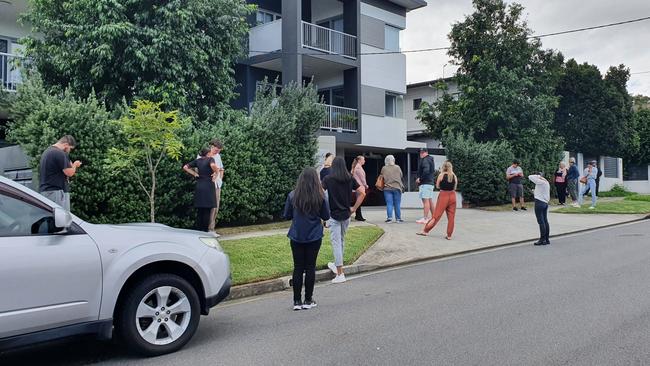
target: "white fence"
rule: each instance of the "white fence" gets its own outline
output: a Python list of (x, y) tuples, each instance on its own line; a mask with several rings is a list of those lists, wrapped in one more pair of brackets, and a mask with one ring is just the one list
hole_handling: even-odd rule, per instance
[(303, 21), (302, 24), (302, 43), (303, 47), (317, 50), (331, 54), (338, 54), (349, 58), (356, 59), (357, 55), (357, 37), (355, 36)]

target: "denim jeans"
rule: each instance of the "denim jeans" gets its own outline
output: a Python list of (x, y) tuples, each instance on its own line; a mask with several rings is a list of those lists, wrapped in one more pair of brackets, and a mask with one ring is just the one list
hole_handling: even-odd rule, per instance
[(578, 199), (580, 204), (582, 205), (584, 193), (588, 190), (590, 189), (592, 206), (596, 206), (597, 199), (596, 186), (596, 181), (593, 179), (588, 179), (587, 184), (586, 183), (582, 189), (581, 190)]
[(328, 223), (329, 225), (332, 250), (333, 250), (334, 262), (337, 267), (343, 266), (344, 259), (345, 237), (346, 232), (350, 223), (350, 219), (339, 221), (334, 219), (330, 219)]
[(384, 189), (384, 197), (386, 202), (387, 210), (387, 219), (393, 219), (393, 210), (395, 213), (395, 219), (400, 221), (401, 217), (401, 198), (402, 194), (401, 190), (394, 190)]
[(548, 218), (548, 204), (542, 201), (535, 199), (535, 213), (537, 221), (539, 226), (540, 234), (540, 241), (545, 242), (549, 241), (550, 229)]

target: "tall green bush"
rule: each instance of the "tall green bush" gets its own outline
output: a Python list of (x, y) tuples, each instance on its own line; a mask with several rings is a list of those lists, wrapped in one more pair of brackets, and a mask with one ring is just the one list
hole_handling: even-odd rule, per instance
[(453, 164), (455, 173), (458, 178), (458, 190), (463, 194), (463, 200), (477, 205), (482, 202), (498, 203), (507, 201), (506, 189), (505, 170), (512, 163), (513, 155), (510, 145), (506, 142), (477, 142), (471, 137), (465, 137), (461, 135), (450, 134), (445, 136), (444, 141), (447, 157)]
[(92, 95), (87, 99), (78, 99), (68, 90), (60, 94), (51, 94), (45, 90), (39, 77), (35, 75), (19, 88), (18, 92), (12, 99), (10, 106), (10, 116), (12, 120), (8, 125), (7, 138), (10, 142), (20, 144), (30, 158), (31, 167), (37, 172), (41, 154), (46, 148), (54, 143), (62, 136), (68, 134), (73, 135), (79, 144), (71, 153), (71, 159), (82, 161), (83, 165), (71, 180), (71, 200), (74, 213), (86, 220), (94, 222), (120, 222), (139, 217), (145, 207), (138, 201), (138, 197), (128, 180), (121, 176), (111, 177), (104, 162), (109, 148), (119, 143), (116, 139), (118, 135), (117, 127), (109, 122), (113, 118), (103, 104), (97, 101)]

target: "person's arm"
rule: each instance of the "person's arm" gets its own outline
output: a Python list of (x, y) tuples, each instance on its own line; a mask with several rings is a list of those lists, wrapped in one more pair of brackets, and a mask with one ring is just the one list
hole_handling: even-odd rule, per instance
[(356, 196), (356, 201), (354, 205), (351, 209), (351, 213), (355, 213), (358, 208), (360, 207), (364, 200), (366, 195), (365, 191), (365, 187), (361, 186), (357, 186), (359, 187), (356, 190), (357, 195)]
[(330, 210), (328, 200), (324, 198), (323, 200), (323, 204), (321, 205), (320, 218), (324, 221), (326, 221), (330, 219)]
[(440, 189), (440, 182), (441, 182), (444, 175), (445, 174), (439, 174), (436, 180), (436, 188)]
[(530, 181), (536, 184), (542, 184), (546, 181), (540, 176), (536, 174), (532, 175), (529, 175), (528, 178)]
[(198, 172), (196, 172), (193, 168), (197, 167), (196, 166), (196, 160), (186, 164), (183, 166), (183, 170), (188, 174), (196, 178), (200, 177), (199, 176)]
[(287, 220), (289, 220), (293, 219), (293, 213), (292, 196), (290, 192), (287, 196), (284, 207), (283, 214), (282, 216)]
[(458, 179), (456, 175), (454, 174), (453, 178), (454, 180), (454, 191), (457, 191), (458, 181)]
[(71, 163), (68, 156), (65, 153), (61, 152), (60, 157), (60, 161), (59, 163), (63, 172), (66, 177), (72, 177), (76, 174), (76, 170), (83, 164), (78, 160), (74, 161), (76, 162)]

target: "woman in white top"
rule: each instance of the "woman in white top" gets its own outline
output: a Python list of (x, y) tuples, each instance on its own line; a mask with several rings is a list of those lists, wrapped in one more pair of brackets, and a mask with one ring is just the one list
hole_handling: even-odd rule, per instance
[(537, 221), (539, 225), (540, 233), (540, 239), (533, 245), (546, 245), (550, 244), (549, 238), (550, 230), (548, 219), (548, 204), (550, 200), (550, 184), (544, 177), (542, 172), (529, 176), (528, 179), (535, 184), (534, 196), (535, 200), (535, 213)]

